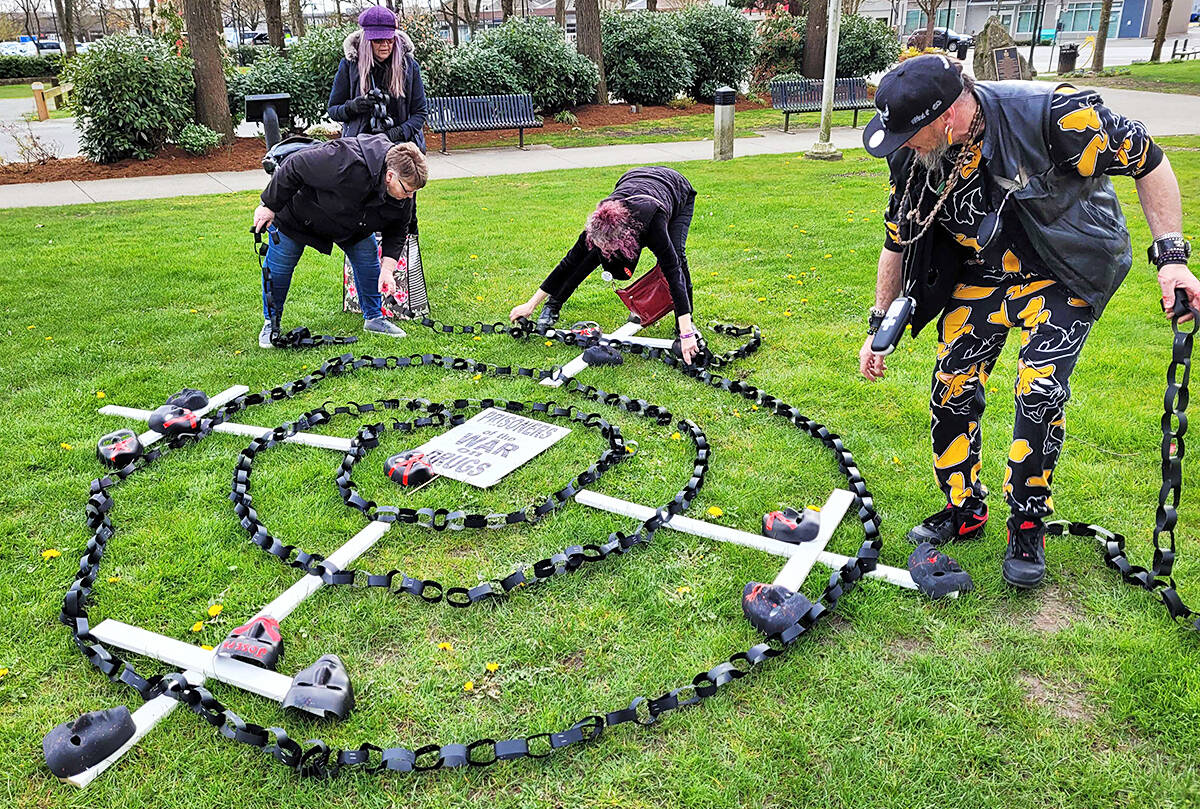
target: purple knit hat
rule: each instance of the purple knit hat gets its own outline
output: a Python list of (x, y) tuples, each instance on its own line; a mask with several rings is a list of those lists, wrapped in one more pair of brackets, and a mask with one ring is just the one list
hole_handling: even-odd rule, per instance
[(390, 39), (395, 37), (397, 28), (397, 22), (395, 13), (386, 7), (377, 5), (368, 8), (360, 14), (357, 21), (359, 26), (363, 29), (365, 37), (369, 40)]

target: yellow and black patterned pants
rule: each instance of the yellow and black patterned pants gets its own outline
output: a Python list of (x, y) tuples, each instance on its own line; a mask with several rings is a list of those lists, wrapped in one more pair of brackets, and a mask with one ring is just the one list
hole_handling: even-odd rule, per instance
[(981, 419), (985, 408), (988, 378), (1005, 344), (1010, 329), (1019, 328), (1021, 337), (1015, 392), (1015, 419), (1003, 490), (1012, 512), (1038, 518), (1052, 513), (1051, 478), (1065, 435), (1064, 409), (1070, 395), (1069, 379), (1094, 320), (1086, 302), (1073, 296), (1057, 281), (1022, 275), (1012, 283), (981, 285), (959, 284), (940, 319), (937, 362), (932, 380), (931, 425), (935, 475), (950, 504), (960, 505), (969, 498), (986, 498), (987, 490), (981, 480)]

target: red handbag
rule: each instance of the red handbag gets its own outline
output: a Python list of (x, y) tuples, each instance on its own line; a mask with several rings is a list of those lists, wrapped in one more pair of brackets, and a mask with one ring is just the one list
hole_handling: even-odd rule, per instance
[(673, 310), (674, 304), (666, 278), (660, 266), (656, 264), (654, 268), (623, 289), (616, 289), (616, 293), (623, 303), (644, 327), (651, 325)]

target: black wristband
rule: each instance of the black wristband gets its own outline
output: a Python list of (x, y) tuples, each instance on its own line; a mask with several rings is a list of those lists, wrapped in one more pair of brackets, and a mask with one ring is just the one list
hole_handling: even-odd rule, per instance
[(1147, 251), (1148, 261), (1159, 269), (1168, 264), (1182, 264), (1186, 265), (1190, 256), (1190, 243), (1181, 236), (1168, 236), (1155, 239)]
[(886, 313), (873, 309), (869, 311), (867, 334), (872, 335), (877, 334), (882, 325)]

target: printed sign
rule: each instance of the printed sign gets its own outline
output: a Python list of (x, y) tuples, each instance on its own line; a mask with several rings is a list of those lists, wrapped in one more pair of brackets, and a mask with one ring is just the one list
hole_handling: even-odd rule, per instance
[(419, 447), (435, 473), (482, 488), (490, 487), (570, 433), (570, 428), (551, 424), (492, 407)]
[(1004, 47), (995, 49), (992, 53), (997, 73), (998, 80), (1019, 80), (1023, 78), (1017, 47)]

